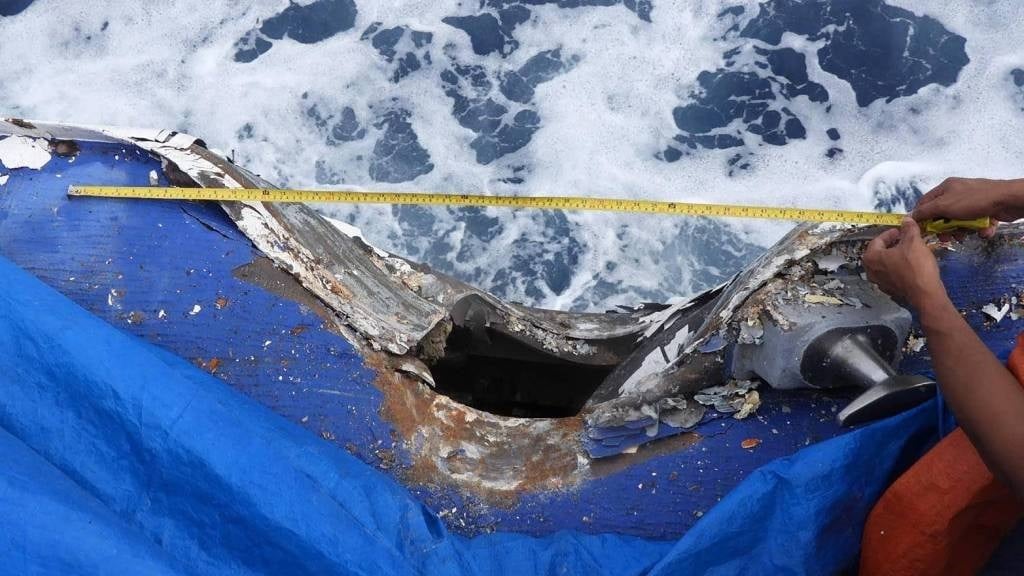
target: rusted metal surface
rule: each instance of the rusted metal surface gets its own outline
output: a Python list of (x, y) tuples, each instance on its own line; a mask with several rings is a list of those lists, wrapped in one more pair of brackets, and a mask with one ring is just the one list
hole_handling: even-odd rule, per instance
[(376, 353), (367, 356), (367, 362), (377, 370), (375, 384), (383, 393), (382, 415), (394, 426), (397, 435), (394, 439), (411, 458), (411, 466), (402, 473), (409, 483), (430, 486), (448, 486), (478, 497), (489, 504), (506, 507), (514, 505), (518, 497), (525, 493), (570, 489), (579, 484), (587, 475), (588, 463), (579, 443), (580, 419), (575, 417), (556, 419), (501, 417), (468, 407), (435, 392), (419, 381), (397, 372), (386, 355)]
[(23, 119), (17, 118), (7, 118), (4, 120), (14, 126), (31, 130), (37, 127), (29, 121)]
[(73, 140), (61, 140), (57, 139), (50, 142), (50, 147), (54, 154), (64, 157), (72, 157), (77, 155), (80, 149), (78, 144)]

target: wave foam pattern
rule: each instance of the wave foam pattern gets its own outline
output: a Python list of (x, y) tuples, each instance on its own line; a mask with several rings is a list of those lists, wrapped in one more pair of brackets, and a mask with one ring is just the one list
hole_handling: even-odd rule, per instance
[[(71, 122), (167, 127), (193, 133), (279, 185), (454, 191), (472, 193), (587, 195), (905, 211), (925, 189), (948, 175), (1019, 176), (1024, 115), (1024, 5), (1009, 0), (975, 4), (913, 0), (740, 0), (486, 0), (458, 5), (410, 0), (366, 0), (114, 2), (98, 7), (52, 0), (21, 0), (0, 6), (0, 95), (5, 115)], [(646, 217), (631, 215), (402, 207), (319, 207), (323, 212), (361, 227), (370, 241), (517, 301), (556, 308), (603, 309), (619, 304), (684, 297), (725, 280), (789, 228), (786, 223)]]

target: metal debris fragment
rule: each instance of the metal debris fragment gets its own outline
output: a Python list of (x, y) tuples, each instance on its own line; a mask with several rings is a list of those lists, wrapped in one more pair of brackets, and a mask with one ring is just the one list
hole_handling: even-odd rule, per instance
[(826, 290), (842, 290), (845, 286), (841, 280), (837, 278), (833, 278), (821, 286)]
[(849, 262), (845, 255), (837, 253), (829, 253), (831, 254), (820, 255), (813, 258), (819, 270), (827, 272), (833, 272)]
[(727, 346), (728, 342), (721, 334), (715, 334), (702, 345), (698, 348), (699, 352), (706, 354), (720, 351)]
[(904, 350), (906, 352), (918, 353), (926, 346), (926, 338), (922, 336), (918, 336), (912, 333), (908, 337)]
[[(1010, 298), (1010, 310), (1009, 314), (1011, 319), (1015, 321), (1024, 317), (1024, 294), (1019, 295), (1015, 295)], [(1014, 286), (1015, 290), (1016, 286)]]
[(806, 303), (811, 304), (836, 305), (844, 305), (843, 301), (836, 297), (822, 294), (806, 294), (803, 299)]
[(649, 338), (679, 311), (687, 307), (691, 303), (687, 302), (676, 304), (666, 308), (642, 317), (639, 320), (641, 324), (650, 324), (638, 340)]
[(855, 297), (847, 296), (839, 296), (838, 298), (844, 303), (855, 308), (859, 309), (864, 306), (863, 302), (859, 299)]
[(682, 397), (676, 398), (665, 398), (660, 400), (658, 404), (658, 418), (661, 423), (677, 428), (689, 429), (697, 425), (703, 418), (706, 411), (705, 406), (693, 401), (688, 401)]
[(733, 419), (741, 420), (746, 418), (760, 407), (761, 403), (760, 397), (757, 390), (749, 390), (743, 397), (743, 403), (739, 410), (733, 415)]
[(764, 329), (760, 321), (756, 319), (748, 319), (748, 320), (738, 322), (740, 330), (738, 338), (738, 342), (745, 344), (759, 344), (764, 334)]
[(994, 320), (995, 323), (999, 323), (1010, 310), (1010, 303), (1005, 303), (1000, 307), (997, 308), (995, 304), (989, 303), (981, 308), (981, 312), (987, 315)]
[(220, 359), (215, 357), (207, 361), (202, 357), (193, 359), (193, 364), (206, 371), (212, 374), (215, 374), (222, 363)]
[(108, 291), (107, 302), (108, 306), (118, 309), (122, 306), (120, 302), (124, 295), (124, 290), (123, 290), (113, 288)]
[(619, 389), (619, 395), (627, 394), (641, 387), (641, 383), (653, 377), (655, 378), (674, 360), (681, 354), (690, 337), (689, 326), (683, 326), (673, 337), (670, 343), (666, 346), (654, 349), (645, 356), (641, 364), (622, 384)]
[(433, 376), (429, 369), (420, 359), (414, 357), (406, 356), (393, 362), (394, 370), (415, 376), (432, 388), (436, 386)]
[[(760, 406), (759, 394), (755, 390), (759, 383), (754, 380), (732, 380), (726, 384), (703, 389), (694, 395), (694, 399), (697, 403), (707, 406), (713, 406), (719, 413), (737, 413), (746, 410), (741, 419), (746, 417)], [(748, 400), (748, 396), (752, 391), (755, 397)]]

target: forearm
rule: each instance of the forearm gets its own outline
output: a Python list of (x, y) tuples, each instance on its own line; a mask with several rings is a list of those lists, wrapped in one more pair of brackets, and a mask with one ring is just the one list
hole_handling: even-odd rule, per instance
[(1004, 213), (1009, 212), (1012, 217), (1024, 213), (1024, 179), (1002, 180), (995, 208), (997, 213)]
[(927, 340), (939, 386), (961, 425), (991, 470), (1008, 482), (1019, 496), (1024, 497), (1024, 390), (1014, 377), (989, 350), (960, 315), (945, 295), (933, 299), (918, 308)]

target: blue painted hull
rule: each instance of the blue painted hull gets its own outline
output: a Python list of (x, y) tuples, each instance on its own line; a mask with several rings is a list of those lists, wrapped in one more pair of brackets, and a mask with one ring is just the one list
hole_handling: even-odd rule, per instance
[[(396, 424), (381, 410), (386, 400), (376, 373), (354, 347), (327, 326), (314, 305), (286, 296), (287, 288), (262, 287), (247, 277), (247, 269), (264, 257), (217, 204), (82, 198), (68, 199), (68, 184), (147, 185), (154, 170), (165, 185), (159, 160), (130, 145), (83, 141), (75, 158), (54, 156), (42, 170), (14, 169), (0, 193), (0, 253), (108, 323), (185, 358), (327, 442), (333, 442), (404, 483), (457, 532), (474, 533), (498, 530), (540, 535), (566, 529), (588, 532), (615, 532), (661, 539), (678, 538), (753, 470), (811, 444), (847, 433), (835, 423), (835, 414), (851, 396), (804, 391), (767, 391), (757, 415), (745, 420), (723, 418), (703, 424), (695, 434), (680, 435), (641, 447), (637, 452), (593, 463), (589, 476), (576, 486), (562, 491), (522, 491), (514, 498), (495, 503), (442, 482), (424, 482), (412, 468), (412, 458)], [(987, 322), (979, 306), (1005, 295), (1013, 282), (1022, 285), (1019, 247), (1009, 244), (990, 254), (952, 252), (943, 259), (943, 270), (953, 296), (996, 353), (1005, 357), (1024, 321)], [(916, 353), (905, 360), (905, 370), (928, 372), (928, 356)], [(747, 438), (761, 441), (754, 450), (740, 447)]]

